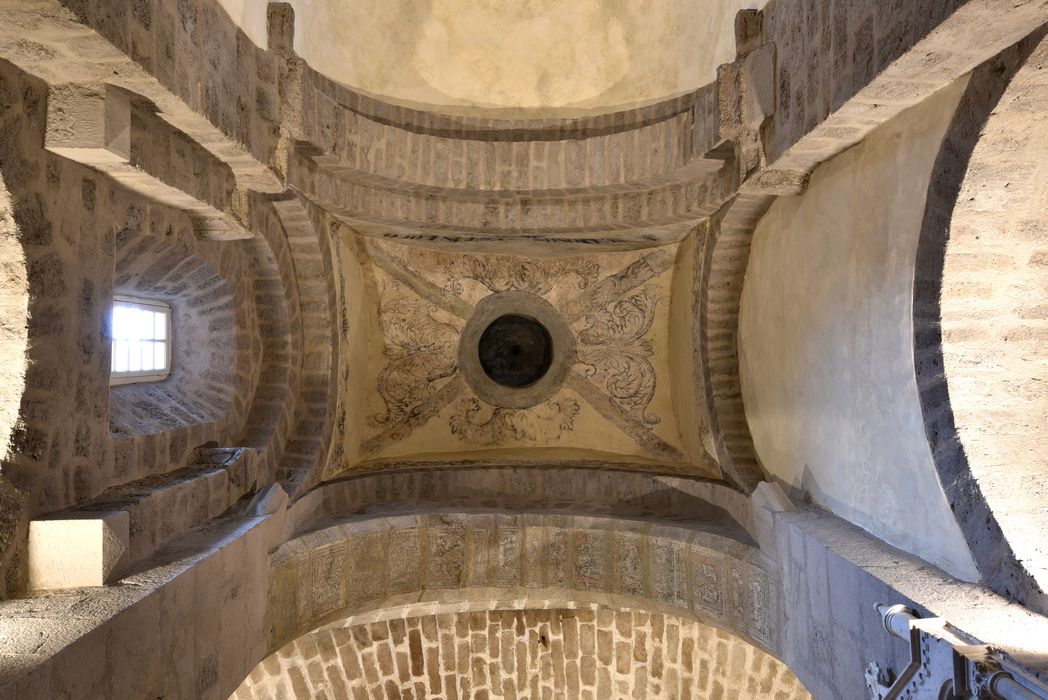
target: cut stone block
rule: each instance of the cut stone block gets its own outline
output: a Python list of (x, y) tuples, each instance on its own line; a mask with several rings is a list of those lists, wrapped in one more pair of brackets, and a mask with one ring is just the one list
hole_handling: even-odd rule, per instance
[(35, 520), (30, 523), (28, 545), (29, 587), (36, 590), (71, 588), (85, 586), (100, 586), (111, 582), (123, 575), (128, 563), (129, 541), (129, 516), (125, 510), (106, 513), (64, 513), (59, 516)]

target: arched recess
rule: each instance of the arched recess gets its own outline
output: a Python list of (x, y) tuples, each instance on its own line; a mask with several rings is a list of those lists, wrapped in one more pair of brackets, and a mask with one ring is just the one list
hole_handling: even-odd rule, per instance
[(757, 224), (747, 265), (739, 315), (740, 377), (748, 425), (763, 467), (779, 482), (894, 546), (914, 554), (962, 580), (977, 581), (980, 576), (942, 489), (925, 435), (911, 346), (913, 273), (928, 185), (941, 144), (968, 81), (965, 77), (875, 129), (861, 143), (816, 168), (801, 196), (779, 197)]
[(484, 601), (490, 610), (499, 601), (570, 601), (607, 604), (617, 609), (643, 609), (690, 617), (733, 633), (776, 657), (779, 651), (779, 584), (768, 562), (755, 547), (691, 526), (626, 520), (621, 518), (528, 512), (512, 513), (457, 509), (408, 515), (377, 515), (334, 522), (285, 543), (271, 555), (271, 579), (266, 621), (268, 655), (307, 632), (353, 615), (407, 605), (427, 607), (436, 602)]
[[(157, 300), (169, 304), (172, 310), (172, 359), (170, 376), (161, 382), (132, 384), (110, 387), (110, 428), (118, 436), (139, 436), (220, 421), (230, 411), (233, 398), (245, 389), (238, 380), (237, 308), (226, 280), (189, 242), (153, 235), (142, 235), (126, 230), (117, 235), (113, 293)], [(241, 342), (239, 350), (247, 354), (247, 342)]]
[(942, 485), (983, 577), (997, 592), (1043, 613), (1048, 612), (1048, 548), (1042, 535), (1048, 527), (1048, 442), (1043, 429), (1048, 423), (1048, 239), (1044, 210), (1048, 197), (1048, 137), (1033, 117), (1048, 110), (1048, 84), (1044, 77), (1048, 59), (1048, 43), (1042, 30), (979, 68), (973, 75), (938, 156), (929, 190), (919, 246), (914, 284), (914, 354), (925, 428)]

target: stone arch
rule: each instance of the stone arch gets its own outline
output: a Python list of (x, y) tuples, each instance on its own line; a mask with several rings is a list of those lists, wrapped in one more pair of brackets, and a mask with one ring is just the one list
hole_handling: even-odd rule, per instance
[(379, 510), (479, 508), (512, 512), (548, 510), (593, 515), (614, 515), (621, 518), (700, 523), (738, 542), (755, 547), (762, 537), (749, 497), (717, 481), (645, 473), (608, 468), (602, 469), (568, 466), (500, 466), (484, 464), (458, 467), (401, 469), (347, 476), (324, 483), (298, 500), (288, 512), (284, 533), (289, 536), (307, 531), (328, 517), (352, 517)]
[(746, 417), (739, 368), (739, 321), (743, 285), (748, 265), (752, 237), (758, 222), (773, 201), (771, 197), (739, 195), (710, 220), (702, 268), (701, 308), (700, 321), (701, 326), (705, 399), (710, 422), (710, 438), (715, 448), (718, 460), (726, 476), (746, 493), (752, 492), (765, 476), (757, 455)]
[(691, 526), (631, 521), (612, 517), (535, 513), (476, 512), (457, 510), (346, 519), (312, 531), (284, 544), (271, 556), (271, 581), (267, 613), (267, 655), (307, 632), (355, 614), (413, 604), (425, 605), (456, 600), (506, 601), (606, 601), (617, 607), (659, 610), (690, 617), (731, 632), (777, 657), (778, 651), (779, 586), (768, 562), (755, 547)]
[(558, 604), (653, 610), (719, 627), (776, 657), (779, 644), (779, 584), (757, 542), (765, 537), (748, 497), (718, 482), (607, 469), (478, 466), (366, 473), (323, 484), (291, 505), (281, 519), (285, 542), (270, 555), (269, 595), (264, 624), (268, 637), (251, 667), (293, 640), (320, 627), (360, 615), (410, 615), (442, 605), (491, 609), (511, 603), (534, 608)]
[(1048, 287), (1047, 251), (1043, 224), (1044, 178), (1035, 176), (1048, 150), (1048, 140), (1014, 115), (1048, 107), (1040, 71), (1048, 61), (1048, 45), (1041, 30), (975, 70), (939, 153), (929, 191), (918, 249), (914, 283), (914, 355), (925, 428), (941, 483), (983, 578), (996, 592), (1042, 612), (1048, 611), (1048, 554), (1025, 534), (1043, 532), (1048, 522), (1048, 448), (1042, 431), (1048, 416), (1048, 394), (1043, 387), (1048, 374), (1048, 357), (1044, 350), (1044, 296)]
[[(304, 205), (294, 196), (254, 202), (252, 227), (260, 231), (265, 242), (265, 279), (256, 285), (257, 306), (264, 323), (272, 330), (281, 331), (269, 339), (271, 360), (264, 374), (243, 438), (247, 442), (274, 445), (274, 475), (294, 501), (309, 487), (319, 482), (324, 461), (332, 442), (336, 411), (339, 324), (336, 315), (342, 290), (338, 289), (332, 267), (332, 245), (325, 227), (313, 223)], [(271, 416), (281, 416), (275, 423)]]

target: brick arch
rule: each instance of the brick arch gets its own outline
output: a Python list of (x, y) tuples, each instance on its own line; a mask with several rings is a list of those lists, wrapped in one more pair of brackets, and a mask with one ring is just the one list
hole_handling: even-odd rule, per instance
[(546, 607), (551, 601), (603, 602), (616, 608), (649, 610), (684, 616), (728, 631), (778, 657), (779, 584), (768, 562), (756, 548), (718, 534), (685, 525), (632, 521), (614, 517), (522, 512), (484, 512), (458, 510), (353, 518), (327, 525), (285, 543), (271, 555), (271, 579), (266, 621), (268, 655), (307, 632), (354, 615), (406, 606), (481, 603), (489, 609), (501, 601), (527, 602), (532, 607)]
[(930, 185), (918, 249), (914, 283), (914, 355), (926, 433), (943, 488), (984, 579), (997, 592), (1041, 612), (1048, 612), (1048, 555), (1028, 539), (1048, 526), (1048, 449), (1042, 433), (1048, 414), (1044, 295), (1048, 289), (1048, 250), (1044, 242), (1043, 204), (1046, 197), (1042, 163), (1048, 142), (1014, 115), (1048, 108), (1038, 73), (1048, 62), (1048, 46), (1042, 30), (981, 66), (974, 73), (941, 148)]
[(758, 459), (746, 418), (739, 372), (739, 317), (743, 288), (753, 234), (760, 219), (767, 211), (774, 199), (770, 196), (739, 194), (709, 221), (701, 269), (700, 318), (703, 387), (710, 426), (709, 439), (727, 478), (746, 493), (752, 492), (765, 476)]
[(332, 245), (329, 229), (314, 222), (302, 202), (294, 196), (258, 197), (252, 206), (252, 228), (260, 232), (258, 244), (266, 249), (266, 281), (256, 284), (256, 298), (264, 321), (279, 350), (271, 354), (276, 360), (264, 374), (244, 437), (248, 441), (270, 446), (272, 473), (294, 500), (317, 482), (332, 441), (338, 396), (339, 311), (341, 294), (332, 265)]
[(232, 696), (238, 700), (298, 697), (434, 698), (439, 697), (549, 697), (592, 698), (631, 697), (741, 697), (810, 698), (803, 686), (784, 664), (732, 634), (677, 615), (645, 610), (610, 608), (607, 601), (584, 604), (574, 601), (516, 601), (510, 602), (493, 600), (485, 602), (447, 603), (356, 616), (328, 626), (289, 643), (257, 666)]

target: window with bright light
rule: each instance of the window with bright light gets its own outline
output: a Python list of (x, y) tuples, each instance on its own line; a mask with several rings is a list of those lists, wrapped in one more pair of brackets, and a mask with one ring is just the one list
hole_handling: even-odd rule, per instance
[(120, 296), (115, 296), (110, 321), (112, 343), (111, 374), (110, 384), (121, 384), (160, 381), (170, 375), (171, 345), (171, 308), (166, 304), (152, 300)]

